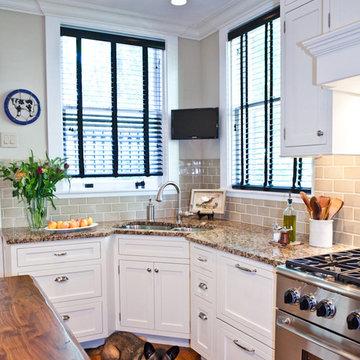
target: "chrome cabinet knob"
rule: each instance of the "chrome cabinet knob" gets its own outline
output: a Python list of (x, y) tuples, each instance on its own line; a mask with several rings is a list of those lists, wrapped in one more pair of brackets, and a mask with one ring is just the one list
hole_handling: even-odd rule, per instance
[(150, 272), (153, 270), (151, 268), (147, 268), (147, 272), (151, 273)]
[(59, 283), (60, 282), (65, 282), (69, 280), (70, 279), (66, 276), (59, 276), (57, 277), (56, 277), (54, 281)]
[(324, 131), (320, 130), (317, 131), (317, 136), (321, 137), (322, 136), (324, 135)]
[(159, 271), (160, 270), (156, 268), (154, 269), (155, 273), (158, 273)]
[(68, 315), (63, 315), (61, 316), (63, 321), (66, 321), (70, 319), (70, 316)]

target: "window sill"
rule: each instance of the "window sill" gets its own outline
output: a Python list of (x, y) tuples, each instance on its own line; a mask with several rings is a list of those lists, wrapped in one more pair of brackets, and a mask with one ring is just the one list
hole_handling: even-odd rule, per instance
[[(245, 198), (254, 199), (267, 200), (282, 201), (286, 201), (288, 198), (288, 193), (286, 192), (276, 192), (248, 190), (236, 190), (231, 188), (227, 188), (226, 195), (226, 196), (230, 197)], [(302, 203), (301, 195), (292, 193), (291, 196), (293, 200), (294, 203)]]

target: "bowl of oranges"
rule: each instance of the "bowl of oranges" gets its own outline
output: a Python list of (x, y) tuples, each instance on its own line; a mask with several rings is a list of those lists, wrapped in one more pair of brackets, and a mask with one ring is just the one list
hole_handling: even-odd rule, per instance
[(46, 230), (54, 232), (66, 232), (81, 231), (90, 229), (95, 227), (99, 224), (93, 222), (92, 217), (88, 217), (86, 218), (73, 219), (66, 221), (49, 221), (48, 226), (44, 229)]

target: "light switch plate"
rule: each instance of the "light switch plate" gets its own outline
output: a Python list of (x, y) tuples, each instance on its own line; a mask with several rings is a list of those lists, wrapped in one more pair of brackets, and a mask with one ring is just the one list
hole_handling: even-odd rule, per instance
[(17, 146), (17, 134), (15, 133), (5, 132), (1, 132), (0, 135), (0, 146), (4, 148), (16, 148)]

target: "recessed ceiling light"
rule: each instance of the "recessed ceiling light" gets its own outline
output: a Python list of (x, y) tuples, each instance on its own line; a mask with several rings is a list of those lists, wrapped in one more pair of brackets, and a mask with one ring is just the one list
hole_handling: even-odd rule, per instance
[(177, 6), (181, 6), (186, 4), (187, 2), (187, 0), (171, 0), (171, 4)]

